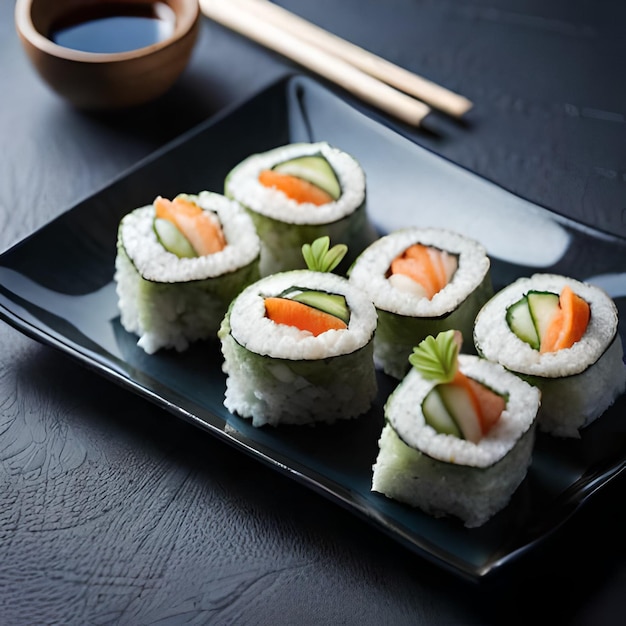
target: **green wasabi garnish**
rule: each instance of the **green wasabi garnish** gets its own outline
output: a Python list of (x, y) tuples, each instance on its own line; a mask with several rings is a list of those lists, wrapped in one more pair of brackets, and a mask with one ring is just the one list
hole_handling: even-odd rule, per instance
[(321, 272), (330, 272), (337, 267), (347, 252), (348, 248), (346, 244), (337, 244), (330, 248), (330, 238), (326, 235), (313, 241), (312, 245), (307, 243), (302, 246), (302, 254), (309, 270)]
[(458, 330), (450, 330), (439, 333), (436, 337), (429, 335), (418, 346), (413, 348), (413, 352), (409, 357), (409, 361), (413, 367), (417, 369), (424, 378), (435, 381), (440, 384), (450, 382), (454, 379), (458, 366), (458, 355), (461, 344), (461, 336)]

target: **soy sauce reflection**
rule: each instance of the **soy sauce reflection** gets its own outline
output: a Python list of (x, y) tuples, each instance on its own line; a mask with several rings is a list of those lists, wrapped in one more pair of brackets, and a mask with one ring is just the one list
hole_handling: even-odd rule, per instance
[(145, 3), (128, 3), (112, 2), (81, 7), (66, 15), (52, 26), (48, 38), (57, 44), (67, 48), (94, 53), (111, 53), (126, 52), (155, 44), (168, 38), (174, 33), (176, 18), (173, 10), (163, 2)]

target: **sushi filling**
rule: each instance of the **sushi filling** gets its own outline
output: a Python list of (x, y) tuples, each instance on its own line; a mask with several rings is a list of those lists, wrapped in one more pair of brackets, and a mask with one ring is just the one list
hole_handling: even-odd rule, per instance
[(410, 246), (393, 260), (387, 272), (388, 279), (395, 289), (422, 298), (432, 299), (434, 295), (442, 290), (453, 278), (458, 266), (458, 260), (457, 256), (432, 246), (428, 246), (418, 243)]

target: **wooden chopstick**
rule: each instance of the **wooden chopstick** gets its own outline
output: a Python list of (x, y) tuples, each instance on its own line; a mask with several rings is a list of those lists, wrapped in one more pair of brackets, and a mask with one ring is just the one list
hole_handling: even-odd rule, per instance
[(244, 4), (238, 0), (199, 0), (200, 7), (204, 15), (218, 23), (266, 47), (275, 51), (333, 82), (365, 101), (404, 122), (410, 125), (419, 126), (431, 110), (428, 105), (394, 88), (343, 60), (306, 41), (300, 39), (290, 32), (282, 29), (256, 14), (245, 10)]
[(433, 107), (454, 117), (462, 117), (473, 105), (469, 99), (390, 62), (319, 27), (267, 0), (228, 0), (248, 12), (281, 28), (296, 37), (320, 48), (338, 58), (342, 59), (363, 71), (396, 88), (419, 99)]

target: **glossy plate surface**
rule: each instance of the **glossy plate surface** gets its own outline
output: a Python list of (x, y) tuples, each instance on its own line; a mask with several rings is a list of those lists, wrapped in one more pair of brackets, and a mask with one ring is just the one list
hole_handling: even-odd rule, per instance
[(149, 356), (136, 346), (136, 339), (120, 327), (113, 277), (117, 226), (123, 215), (160, 195), (171, 197), (180, 192), (222, 191), (224, 178), (231, 167), (250, 154), (291, 142), (325, 140), (356, 156), (367, 173), (369, 215), (382, 234), (403, 226), (442, 226), (456, 230), (483, 242), (491, 258), (494, 285), (496, 290), (518, 277), (542, 270), (561, 273), (602, 286), (615, 300), (620, 311), (622, 343), (626, 343), (626, 241), (582, 227), (515, 196), (428, 151), (362, 113), (314, 81), (298, 76), (280, 81), (232, 111), (189, 132), (0, 256), (0, 317), (25, 334), (71, 355), (92, 369), (337, 502), (421, 556), (458, 575), (476, 581), (509, 566), (566, 520), (587, 498), (625, 468), (626, 397), (622, 395), (608, 412), (584, 431), (580, 440), (560, 440), (539, 434), (530, 471), (507, 508), (479, 529), (468, 530), (455, 520), (433, 518), (370, 491), (371, 468), (377, 453), (377, 441), (382, 425), (382, 406), (394, 383), (380, 375), (380, 393), (371, 411), (357, 420), (303, 430), (296, 427), (254, 429), (249, 422), (227, 412), (222, 405), (225, 386), (218, 343), (199, 343), (183, 354), (165, 351)]

